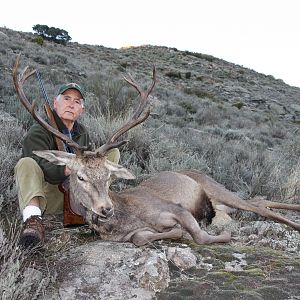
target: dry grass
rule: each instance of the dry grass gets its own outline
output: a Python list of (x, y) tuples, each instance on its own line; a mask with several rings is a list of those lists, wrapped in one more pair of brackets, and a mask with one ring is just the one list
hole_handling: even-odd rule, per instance
[(0, 227), (0, 291), (1, 299), (5, 300), (26, 299), (31, 300), (43, 296), (44, 292), (50, 281), (51, 277), (47, 270), (43, 270), (39, 267), (35, 266), (34, 259), (33, 260), (34, 248), (30, 251), (26, 251), (20, 248), (18, 244), (19, 230), (18, 222), (10, 220), (8, 233), (5, 233), (2, 228), (6, 227), (2, 221)]
[[(96, 147), (102, 144), (110, 133), (124, 123), (136, 100), (136, 92), (123, 82), (124, 71), (136, 72), (135, 76), (145, 88), (151, 80), (151, 62), (156, 62), (158, 69), (158, 82), (153, 94), (153, 107), (151, 116), (143, 125), (131, 131), (128, 135), (130, 142), (122, 148), (121, 162), (139, 177), (134, 184), (153, 173), (164, 170), (201, 169), (231, 190), (242, 192), (248, 196), (263, 195), (269, 198), (287, 202), (298, 202), (300, 197), (300, 166), (299, 159), (300, 140), (296, 123), (282, 121), (279, 116), (247, 104), (248, 99), (243, 99), (243, 105), (239, 110), (227, 99), (228, 93), (222, 93), (221, 86), (228, 84), (228, 78), (234, 79), (232, 71), (226, 73), (223, 67), (217, 68), (218, 60), (207, 56), (170, 51), (166, 48), (137, 48), (128, 50), (115, 50), (76, 44), (65, 47), (46, 42), (42, 47), (31, 42), (31, 35), (3, 30), (10, 36), (0, 44), (0, 108), (16, 117), (15, 119), (0, 118), (1, 127), (0, 136), (0, 216), (10, 215), (6, 223), (0, 223), (0, 245), (1, 249), (0, 276), (0, 292), (2, 299), (26, 299), (27, 294), (30, 299), (42, 295), (52, 275), (44, 271), (37, 272), (32, 265), (26, 263), (42, 257), (31, 258), (17, 247), (15, 226), (20, 220), (17, 207), (15, 187), (13, 181), (13, 168), (21, 154), (21, 140), (27, 129), (32, 123), (32, 117), (19, 104), (11, 79), (11, 70), (17, 53), (22, 52), (22, 67), (28, 64), (38, 68), (44, 73), (45, 86), (51, 99), (60, 83), (67, 81), (74, 81), (83, 84), (89, 91), (85, 117), (81, 121), (88, 127)], [(39, 89), (33, 78), (26, 86), (26, 92), (31, 100), (40, 98)], [(251, 87), (256, 81), (251, 72), (245, 71), (245, 76), (240, 72), (239, 82), (249, 82), (251, 77)], [(171, 69), (183, 74), (190, 72), (188, 78), (184, 76), (173, 78), (164, 75), (166, 70)], [(268, 86), (267, 79), (276, 87), (279, 83), (270, 78), (260, 77), (261, 86)], [(234, 94), (232, 102), (237, 103), (242, 95)], [(121, 182), (116, 188), (123, 188), (129, 183)], [(220, 95), (211, 88), (216, 84)], [(34, 278), (34, 274), (39, 274), (39, 284)], [(212, 62), (216, 71), (208, 68)], [(227, 85), (233, 89), (234, 83)], [(41, 112), (41, 102), (37, 101)]]

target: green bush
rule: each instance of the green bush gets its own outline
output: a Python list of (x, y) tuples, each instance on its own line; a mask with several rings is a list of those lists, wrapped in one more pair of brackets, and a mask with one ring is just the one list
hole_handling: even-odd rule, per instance
[(238, 102), (233, 104), (232, 105), (232, 106), (237, 107), (239, 109), (241, 109), (244, 105), (244, 103), (242, 102)]
[(36, 36), (38, 37), (34, 37), (32, 40), (32, 42), (33, 42), (41, 46), (43, 45), (44, 41), (44, 39), (40, 36)]

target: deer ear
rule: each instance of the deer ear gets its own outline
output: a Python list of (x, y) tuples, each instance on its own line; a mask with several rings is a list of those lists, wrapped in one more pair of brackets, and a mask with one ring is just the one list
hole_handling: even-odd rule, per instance
[(76, 157), (76, 155), (72, 153), (62, 152), (64, 151), (50, 150), (44, 150), (40, 151), (33, 151), (33, 155), (34, 154), (49, 161), (56, 165), (67, 165), (72, 159)]
[(122, 166), (118, 164), (112, 162), (108, 160), (105, 161), (105, 166), (111, 171), (112, 175), (116, 176), (117, 178), (130, 179), (135, 179), (135, 177), (129, 170)]

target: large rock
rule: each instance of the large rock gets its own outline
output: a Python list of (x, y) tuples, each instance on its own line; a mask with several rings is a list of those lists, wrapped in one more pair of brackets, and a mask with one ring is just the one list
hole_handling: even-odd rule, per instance
[(155, 293), (167, 287), (170, 280), (168, 264), (164, 251), (146, 248), (138, 248), (131, 244), (96, 241), (92, 243), (74, 248), (70, 251), (64, 254), (59, 261), (57, 270), (58, 274), (57, 287), (49, 290), (46, 299), (119, 299), (153, 299)]

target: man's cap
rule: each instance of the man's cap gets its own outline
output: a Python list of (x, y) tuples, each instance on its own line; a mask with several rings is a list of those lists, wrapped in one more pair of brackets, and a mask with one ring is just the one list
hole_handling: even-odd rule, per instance
[(82, 97), (82, 99), (86, 100), (85, 99), (85, 92), (83, 88), (79, 85), (76, 83), (68, 83), (66, 84), (65, 84), (61, 86), (60, 87), (57, 93), (57, 96), (64, 93), (66, 90), (71, 89), (75, 89), (79, 91)]

